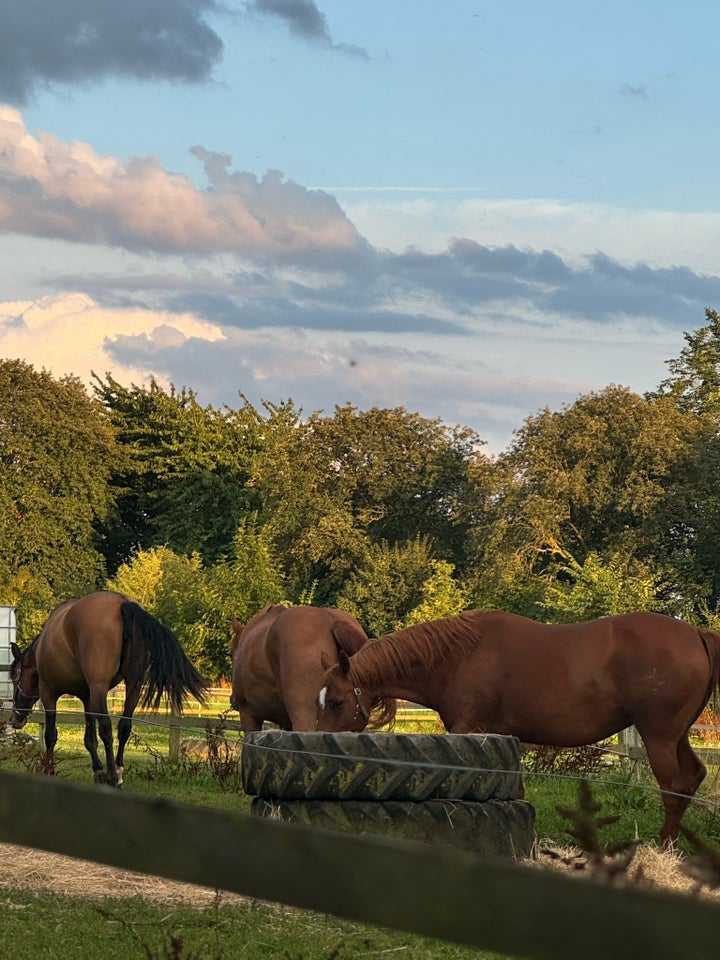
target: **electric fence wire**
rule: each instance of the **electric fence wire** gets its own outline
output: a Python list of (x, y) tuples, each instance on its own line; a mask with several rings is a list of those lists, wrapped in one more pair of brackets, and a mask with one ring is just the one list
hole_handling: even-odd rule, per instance
[[(587, 774), (550, 771), (535, 771), (521, 766), (519, 771), (502, 768), (475, 767), (467, 764), (459, 765), (372, 756), (367, 757), (312, 750), (293, 750), (293, 752), (317, 759), (355, 765), (367, 760), (376, 765), (425, 770), (431, 765), (434, 770), (463, 773), (474, 772), (481, 774), (487, 773), (511, 776), (519, 772), (524, 779), (539, 779), (574, 782), (584, 781), (590, 784), (605, 787), (630, 789), (658, 797), (664, 795), (680, 797), (716, 812), (720, 807), (720, 801), (704, 796), (693, 796), (669, 790), (661, 790), (653, 785), (625, 780), (603, 778)], [(191, 738), (206, 743), (210, 737), (215, 744), (222, 743), (234, 749), (239, 742), (243, 749), (288, 753), (288, 747), (254, 743), (241, 737), (231, 738), (212, 730), (213, 723), (221, 727), (226, 718), (221, 715), (217, 717), (207, 717), (205, 738)], [(198, 727), (184, 727), (181, 722), (168, 723), (135, 714), (132, 725), (167, 730), (173, 729), (183, 732), (197, 731)], [(586, 746), (622, 759), (627, 755), (615, 749), (609, 749), (599, 744), (592, 744)], [(58, 711), (57, 715), (59, 722), (63, 715), (76, 717), (78, 710)], [(362, 732), (353, 736), (363, 736)], [(96, 717), (100, 714), (87, 714)], [(316, 731), (319, 735), (324, 731)]]

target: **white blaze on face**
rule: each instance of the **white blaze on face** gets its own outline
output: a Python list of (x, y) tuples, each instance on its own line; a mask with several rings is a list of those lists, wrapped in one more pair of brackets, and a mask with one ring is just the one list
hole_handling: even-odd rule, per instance
[(321, 709), (325, 709), (327, 693), (327, 688), (325, 685), (320, 691), (318, 695), (318, 702)]

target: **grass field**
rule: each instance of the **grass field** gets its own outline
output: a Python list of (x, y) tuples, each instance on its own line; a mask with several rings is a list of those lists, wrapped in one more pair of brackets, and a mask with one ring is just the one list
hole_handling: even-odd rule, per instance
[[(48, 960), (72, 957), (78, 960), (120, 955), (128, 958), (204, 960), (223, 958), (298, 960), (373, 960), (397, 955), (415, 960), (494, 960), (497, 955), (311, 913), (261, 903), (231, 904), (219, 899), (209, 908), (118, 898), (99, 900), (0, 887), (0, 927), (4, 941), (3, 955), (13, 960), (35, 957), (39, 949)], [(588, 752), (568, 751), (560, 755), (541, 755), (531, 752), (524, 756), (526, 796), (536, 807), (538, 838), (566, 846), (571, 842), (568, 819), (556, 808), (576, 808), (579, 783), (584, 776), (590, 781), (594, 798), (602, 805), (602, 813), (619, 819), (603, 830), (603, 841), (629, 840), (637, 834), (647, 840), (656, 837), (662, 818), (656, 785), (650, 776), (630, 786), (628, 770), (620, 762)], [(214, 767), (204, 757), (184, 752), (176, 764), (168, 760), (168, 731), (159, 718), (138, 717), (126, 757), (125, 790), (141, 794), (168, 797), (197, 805), (247, 812), (250, 800), (241, 789), (239, 763), (230, 755)], [(62, 724), (58, 743), (56, 775), (90, 783), (89, 759), (82, 745), (82, 727)], [(695, 803), (685, 818), (688, 826), (708, 843), (720, 849), (720, 821), (713, 806), (720, 794), (717, 770), (712, 770), (702, 793), (713, 804), (712, 808)], [(0, 741), (0, 768), (36, 772), (43, 752), (29, 737), (20, 746)], [(200, 731), (187, 729), (181, 736), (201, 741)], [(252, 864), (239, 864), (237, 869), (251, 869)], [(230, 744), (237, 740), (236, 733), (229, 733)]]

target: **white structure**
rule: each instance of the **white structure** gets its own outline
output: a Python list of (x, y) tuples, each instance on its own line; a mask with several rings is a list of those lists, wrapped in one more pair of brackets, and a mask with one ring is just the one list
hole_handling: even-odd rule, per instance
[(9, 667), (13, 659), (10, 647), (16, 636), (16, 629), (15, 606), (9, 605), (0, 605), (0, 705), (12, 700), (12, 686), (9, 676)]

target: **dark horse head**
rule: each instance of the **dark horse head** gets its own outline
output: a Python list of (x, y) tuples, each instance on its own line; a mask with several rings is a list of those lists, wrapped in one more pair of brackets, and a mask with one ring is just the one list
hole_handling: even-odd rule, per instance
[(16, 643), (12, 642), (11, 647), (13, 658), (10, 668), (10, 676), (13, 686), (12, 712), (10, 719), (11, 726), (15, 729), (20, 729), (25, 725), (39, 696), (39, 685), (38, 674), (33, 643), (22, 652)]

